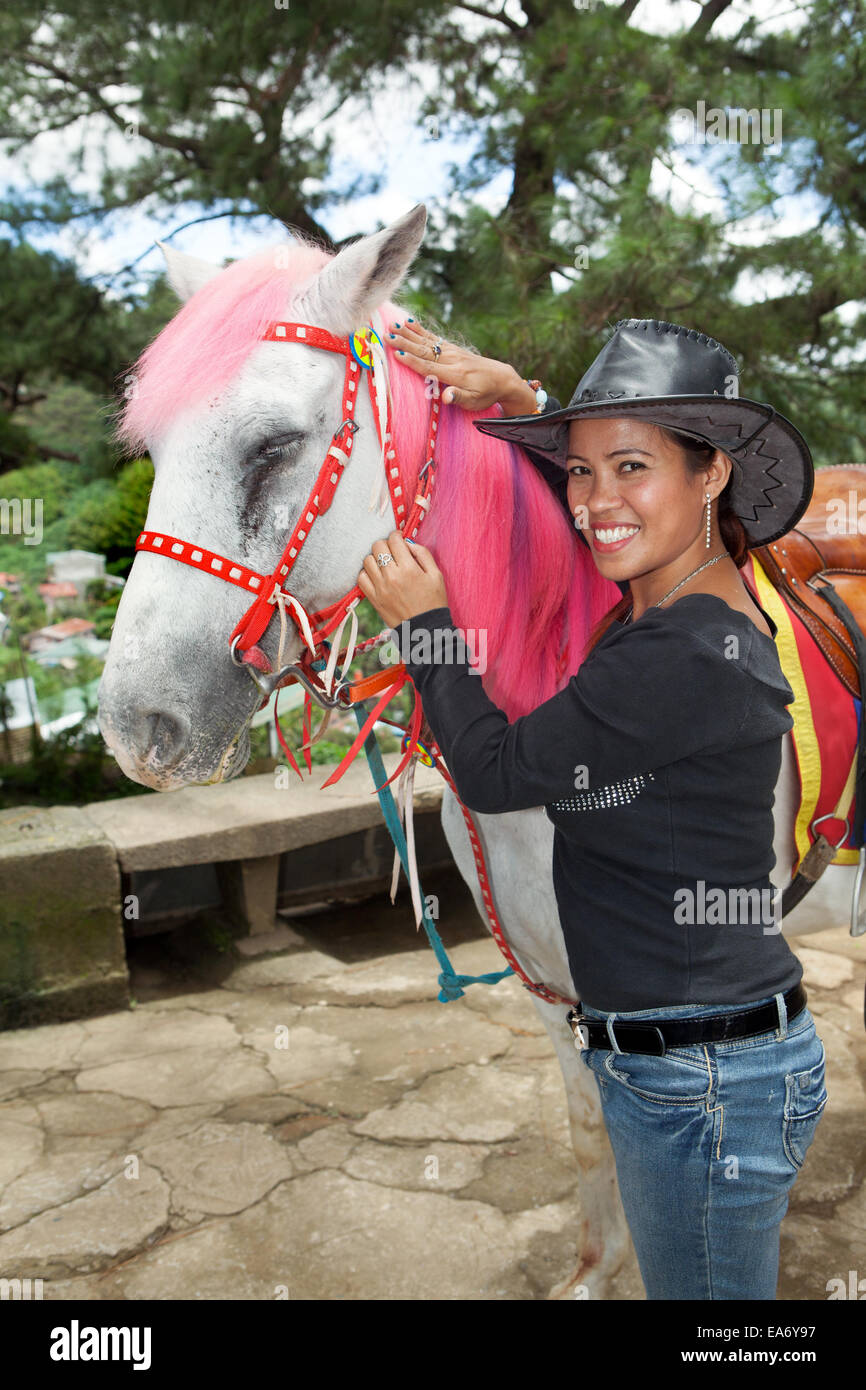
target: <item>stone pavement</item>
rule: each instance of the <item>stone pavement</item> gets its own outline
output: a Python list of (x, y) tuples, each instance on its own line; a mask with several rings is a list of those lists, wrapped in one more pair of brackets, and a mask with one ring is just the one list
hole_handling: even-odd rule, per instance
[[(438, 1003), (434, 956), (416, 930), (403, 891), (393, 907), (387, 897), (291, 920), (296, 944), (273, 955), (238, 956), (213, 923), (131, 943), (134, 1009), (78, 1022), (0, 1033), (0, 1278), (42, 1278), (45, 1300), (393, 1299), (540, 1300), (573, 1272), (581, 1217), (561, 1076), (549, 1041), (526, 992), (511, 978), (492, 988), (474, 985), (458, 1003)], [(829, 1278), (866, 1277), (866, 1140), (864, 1134), (866, 940), (854, 941), (842, 927), (793, 943), (805, 965), (811, 1007), (827, 1049), (830, 1102), (793, 1193), (783, 1229), (779, 1298), (824, 1300)], [(500, 968), (500, 959), (456, 873), (430, 886), (449, 907), (439, 924), (456, 969), (472, 973)], [(614, 1288), (618, 1299), (644, 1298), (633, 1258)]]

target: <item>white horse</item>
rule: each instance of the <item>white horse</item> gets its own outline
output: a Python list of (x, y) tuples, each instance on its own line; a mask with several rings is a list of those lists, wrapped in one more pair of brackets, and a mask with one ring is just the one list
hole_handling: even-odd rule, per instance
[[(187, 328), (151, 359), (158, 396), (127, 432), (126, 441), (148, 446), (156, 472), (145, 529), (190, 540), (266, 574), (272, 572), (322, 462), (340, 407), (343, 359), (298, 343), (250, 342), (251, 326), (282, 253), (302, 276), (275, 317), (308, 322), (345, 336), (369, 321), (378, 309), (395, 310), (391, 301), (423, 239), (426, 214), (422, 204), (384, 230), (360, 239), (333, 257), (307, 248), (300, 257), (275, 247), (269, 273), (250, 280), (227, 325), (219, 317), (221, 289), (245, 262), (224, 269), (163, 246), (170, 282), (184, 305), (168, 329), (186, 317)], [(229, 661), (228, 638), (250, 598), (208, 575), (140, 551), (123, 592), (99, 693), (99, 721), (104, 738), (129, 778), (160, 790), (237, 776), (249, 757), (248, 723), (261, 698), (247, 674)], [(562, 1067), (584, 1216), (582, 1241), (571, 1277), (550, 1296), (569, 1296), (580, 1283), (592, 1298), (605, 1298), (631, 1247), (594, 1079), (582, 1063), (565, 1022), (565, 1008), (532, 997)], [(527, 974), (567, 998), (574, 994), (551, 878), (553, 823), (535, 809), (475, 818), (485, 844), (491, 882), (507, 939)], [(355, 448), (330, 510), (313, 525), (291, 576), (291, 589), (311, 611), (351, 591), (368, 548), (399, 524), (389, 505), (386, 516), (369, 501), (383, 493), (383, 463), (366, 392), (361, 392)], [(847, 919), (854, 869), (832, 865), (783, 926), (792, 935), (839, 924)], [(786, 737), (775, 803), (776, 887), (789, 883), (799, 781), (790, 736)], [(442, 806), (442, 826), (457, 866), (487, 924), (467, 830), (455, 797), (446, 786)], [(297, 660), (301, 647), (293, 632), (286, 659)], [(520, 458), (530, 484), (540, 483), (528, 459)], [(274, 654), (274, 624), (261, 645)], [(432, 543), (451, 595), (450, 576)], [(147, 387), (146, 356), (140, 375)], [(495, 651), (488, 674), (496, 677)]]

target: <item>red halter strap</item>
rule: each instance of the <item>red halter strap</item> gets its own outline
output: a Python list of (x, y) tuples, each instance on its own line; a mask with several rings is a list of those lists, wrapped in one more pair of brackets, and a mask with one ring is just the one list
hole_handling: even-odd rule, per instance
[[(340, 424), (336, 429), (313, 487), (273, 572), (268, 577), (216, 553), (164, 533), (144, 531), (136, 541), (136, 549), (158, 553), (212, 574), (257, 596), (236, 625), (229, 638), (231, 649), (246, 652), (260, 641), (274, 615), (277, 591), (288, 592), (283, 585), (316, 519), (328, 509), (351, 455), (357, 426), (354, 419), (361, 365), (353, 349), (353, 340), (339, 337), (313, 324), (274, 322), (261, 335), (265, 341), (294, 342), (344, 354), (346, 361)], [(425, 462), (419, 474), (419, 488), (408, 516), (397, 462), (389, 404), (385, 437), (386, 476), (397, 526), (406, 535), (414, 538), (430, 503), (435, 471), (435, 449), (440, 400), (433, 396)], [(314, 650), (322, 646), (325, 637), (336, 628), (350, 605), (364, 595), (357, 585), (335, 603), (307, 615)], [(367, 371), (374, 422), (382, 445), (373, 369)], [(308, 646), (310, 641), (291, 607), (290, 612)]]

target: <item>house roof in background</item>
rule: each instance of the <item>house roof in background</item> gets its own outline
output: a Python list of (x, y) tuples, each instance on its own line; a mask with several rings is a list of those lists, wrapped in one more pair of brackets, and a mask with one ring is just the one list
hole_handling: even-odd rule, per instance
[(46, 561), (50, 564), (58, 560), (73, 558), (77, 560), (88, 560), (105, 561), (105, 556), (96, 552), (88, 552), (84, 550), (76, 549), (71, 549), (64, 551), (47, 553), (46, 557)]
[(60, 598), (65, 597), (78, 597), (78, 592), (76, 587), (72, 582), (65, 581), (63, 582), (46, 582), (38, 585), (38, 592), (44, 597)]
[(27, 634), (31, 637), (38, 635), (48, 637), (53, 640), (60, 641), (67, 638), (93, 631), (95, 626), (93, 621), (82, 618), (75, 617), (41, 628), (35, 633)]

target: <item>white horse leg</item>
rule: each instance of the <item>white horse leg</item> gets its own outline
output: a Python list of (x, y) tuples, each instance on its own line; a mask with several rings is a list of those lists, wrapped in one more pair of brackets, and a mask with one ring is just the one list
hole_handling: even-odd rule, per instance
[(582, 1212), (581, 1242), (574, 1271), (549, 1292), (550, 1299), (576, 1298), (607, 1299), (612, 1296), (611, 1282), (634, 1251), (619, 1193), (614, 1157), (604, 1124), (595, 1077), (585, 1066), (574, 1046), (570, 1031), (563, 1027), (563, 1006), (553, 1006), (533, 995), (533, 1002), (547, 1030), (557, 1054), (565, 1087), (571, 1138), (578, 1166), (578, 1188)]
[[(609, 1298), (610, 1281), (631, 1251), (631, 1241), (617, 1186), (614, 1156), (605, 1130), (595, 1079), (580, 1059), (565, 1021), (566, 1005), (551, 1005), (532, 994), (532, 1000), (551, 1039), (560, 1064), (565, 1089), (571, 1138), (577, 1162), (578, 1186), (583, 1216), (582, 1239), (574, 1271), (551, 1292), (550, 1297)], [(506, 940), (529, 976), (569, 998), (574, 993), (552, 883), (552, 823), (537, 809), (494, 816), (473, 814), (485, 852), (490, 882)], [(482, 920), (489, 929), (472, 850), (462, 813), (450, 788), (445, 787), (441, 823), (459, 871), (469, 887)]]

